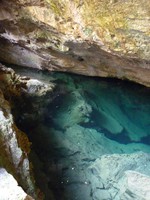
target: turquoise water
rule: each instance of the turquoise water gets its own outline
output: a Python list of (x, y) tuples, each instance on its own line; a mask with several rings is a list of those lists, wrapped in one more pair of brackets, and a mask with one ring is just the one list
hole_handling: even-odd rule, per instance
[[(150, 153), (150, 89), (144, 87), (133, 83), (110, 79), (92, 78), (68, 74), (40, 72), (21, 70), (19, 73), (40, 79), (46, 83), (53, 83), (55, 86), (53, 92), (46, 94), (45, 97), (24, 97), (24, 106), (19, 108), (21, 113), (25, 113), (22, 119), (16, 117), (19, 127), (28, 133), (35, 153), (40, 161), (40, 163), (36, 173), (41, 173), (42, 180), (37, 178), (40, 186), (46, 195), (45, 199), (74, 200), (96, 200), (93, 195), (91, 187), (92, 184), (87, 170), (97, 159), (106, 154), (115, 154), (134, 153), (140, 151)], [(34, 111), (36, 107), (37, 113)]]

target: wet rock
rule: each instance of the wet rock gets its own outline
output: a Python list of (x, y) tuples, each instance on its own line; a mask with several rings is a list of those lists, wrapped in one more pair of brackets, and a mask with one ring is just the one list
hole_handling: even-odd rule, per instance
[(150, 187), (149, 189), (150, 181), (150, 176), (147, 176), (143, 174), (133, 171), (126, 171), (124, 176), (122, 178), (118, 184), (120, 184), (120, 190), (116, 196), (115, 199), (116, 200), (122, 199), (123, 200), (130, 199), (149, 200), (150, 194)]
[(27, 81), (27, 93), (31, 95), (37, 96), (41, 96), (46, 94), (48, 92), (53, 90), (54, 86), (55, 85), (51, 83), (47, 84), (35, 79), (31, 79)]
[[(28, 95), (28, 101), (24, 101), (24, 108), (20, 113), (19, 117), (23, 115), (22, 124), (26, 130), (28, 129), (30, 137), (34, 143), (34, 148), (41, 161), (37, 164), (39, 169), (36, 174), (44, 190), (48, 200), (48, 194), (51, 190), (55, 198), (67, 200), (83, 200), (84, 198), (88, 200), (107, 200), (111, 199), (118, 200), (122, 198), (126, 199), (141, 198), (140, 194), (135, 190), (140, 186), (138, 185), (134, 188), (130, 188), (128, 181), (132, 184), (135, 180), (132, 174), (127, 175), (128, 171), (132, 171), (132, 173), (140, 173), (149, 177), (150, 171), (149, 154), (139, 153), (134, 153), (140, 151), (149, 152), (150, 146), (140, 143), (133, 143), (133, 140), (128, 140), (129, 144), (122, 144), (114, 140), (116, 136), (121, 135), (122, 127), (133, 131), (135, 126), (136, 122), (130, 118), (130, 112), (137, 109), (140, 116), (140, 110), (149, 109), (149, 98), (145, 97), (142, 101), (141, 95), (134, 96), (133, 91), (131, 86), (131, 97), (126, 90), (129, 86), (123, 87), (117, 80), (117, 84), (112, 82), (114, 87), (110, 87), (105, 81), (95, 82), (88, 79), (74, 76), (68, 76), (64, 74), (57, 77), (56, 74), (52, 77), (44, 75), (40, 81), (35, 80), (28, 83), (31, 93), (26, 92), (26, 99)], [(52, 79), (55, 83), (55, 87), (49, 90), (45, 92), (48, 84)], [(113, 136), (112, 139), (107, 139), (108, 129)], [(99, 114), (92, 118), (93, 112), (96, 110)], [(137, 138), (141, 138), (142, 134), (147, 134), (144, 128), (140, 126), (144, 132)], [(149, 122), (149, 117), (143, 124)], [(139, 178), (139, 183), (144, 180)], [(98, 83), (102, 87), (96, 87)], [(144, 193), (142, 188), (138, 190)], [(54, 93), (54, 100), (51, 99)], [(17, 102), (19, 108), (21, 104)], [(94, 122), (98, 117), (97, 123)], [(25, 122), (26, 118), (30, 120)], [(146, 114), (145, 118), (150, 115)], [(120, 125), (118, 127), (115, 122)], [(133, 97), (136, 97), (134, 101)], [(142, 107), (138, 106), (142, 104)], [(28, 117), (30, 114), (31, 118)]]
[(94, 200), (111, 200), (111, 196), (109, 192), (106, 190), (101, 189), (97, 188), (94, 188), (96, 189), (92, 191), (93, 195), (94, 196), (92, 196)]
[[(89, 168), (89, 176), (91, 177), (93, 190), (96, 194), (96, 196), (101, 193), (101, 189), (102, 190), (102, 195), (104, 190), (105, 191), (115, 200), (124, 199), (122, 200), (129, 199), (148, 199), (149, 193), (149, 187), (145, 186), (148, 185), (150, 180), (150, 171), (149, 169), (150, 165), (149, 158), (149, 154), (140, 153), (136, 153), (132, 154), (126, 154), (118, 155), (120, 154), (108, 155), (104, 155), (99, 159), (96, 160)], [(99, 196), (99, 200), (103, 199), (103, 196)]]
[[(85, 101), (83, 96), (78, 91), (74, 92), (72, 90), (71, 94), (66, 94), (65, 96), (61, 97), (60, 95), (60, 103), (62, 100), (62, 103), (56, 105), (57, 111), (55, 115), (54, 113), (54, 121), (57, 126), (62, 128), (65, 129), (74, 125), (75, 124), (83, 123), (87, 123), (89, 120), (90, 113), (92, 112), (92, 107)], [(62, 99), (62, 98), (63, 98), (63, 102)]]
[(113, 117), (109, 114), (100, 109), (99, 108), (99, 112), (96, 113), (98, 113), (97, 116), (98, 120), (97, 118), (97, 123), (101, 124), (103, 128), (104, 128), (109, 131), (113, 134), (118, 134), (122, 132), (123, 130), (123, 128), (119, 122)]
[[(48, 104), (54, 100), (57, 95), (57, 92), (53, 92), (55, 91), (55, 84), (48, 81), (39, 80), (31, 78), (32, 79), (26, 80), (26, 89), (25, 89), (23, 94), (23, 98), (17, 99), (18, 100), (14, 102), (14, 107), (15, 107), (14, 111), (15, 119), (21, 123), (22, 122), (28, 126), (29, 125), (33, 128), (35, 125), (36, 123), (38, 126), (39, 121), (44, 120), (45, 120), (44, 112), (45, 113), (46, 113)], [(22, 114), (19, 113), (23, 112), (22, 113)]]
[[(97, 126), (101, 125), (100, 126), (108, 131), (114, 135), (123, 135), (125, 131), (127, 136), (129, 141), (130, 140), (133, 142), (140, 142), (141, 139), (149, 135), (149, 132), (147, 128), (145, 128), (149, 122), (149, 116), (148, 118), (150, 108), (148, 105), (147, 99), (150, 99), (148, 94), (144, 94), (148, 97), (144, 99), (142, 94), (139, 95), (138, 92), (134, 91), (134, 87), (130, 90), (131, 89), (125, 90), (128, 88), (116, 85), (114, 89), (107, 86), (107, 84), (103, 83), (99, 86), (96, 86), (96, 84), (87, 84), (89, 83), (85, 81), (82, 86), (86, 92), (86, 99), (89, 100), (93, 110), (92, 116), (94, 119)], [(139, 103), (144, 106), (139, 107)], [(139, 118), (139, 116), (143, 116), (143, 118)], [(139, 94), (141, 91), (139, 87)], [(134, 97), (133, 99), (133, 95), (135, 95)], [(122, 141), (123, 143), (123, 138)]]

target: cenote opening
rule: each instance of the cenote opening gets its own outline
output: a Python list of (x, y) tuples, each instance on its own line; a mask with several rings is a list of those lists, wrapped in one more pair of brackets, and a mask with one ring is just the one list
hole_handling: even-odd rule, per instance
[[(90, 166), (94, 165), (95, 161), (103, 155), (114, 154), (131, 154), (140, 151), (150, 153), (150, 90), (142, 86), (130, 82), (111, 79), (93, 78), (69, 74), (41, 72), (27, 69), (20, 69), (16, 67), (15, 70), (22, 75), (26, 75), (34, 79), (38, 79), (46, 84), (51, 84), (53, 89), (39, 95), (34, 95), (35, 88), (31, 86), (31, 94), (24, 97), (18, 101), (14, 110), (18, 127), (27, 133), (29, 138), (32, 143), (32, 151), (30, 156), (34, 162), (34, 170), (38, 185), (45, 194), (45, 199), (48, 200), (54, 199), (59, 200), (93, 200), (102, 199), (95, 196), (94, 191), (105, 188), (97, 187), (93, 178), (91, 182), (91, 175)], [(104, 192), (99, 194), (103, 196)]]

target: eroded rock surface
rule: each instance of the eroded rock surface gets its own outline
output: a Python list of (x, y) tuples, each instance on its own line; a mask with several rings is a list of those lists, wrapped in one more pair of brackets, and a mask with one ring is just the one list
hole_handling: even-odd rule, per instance
[(149, 3), (145, 0), (122, 1), (106, 0), (99, 1), (97, 0), (92, 1), (86, 0), (67, 0), (63, 1), (47, 0), (31, 1), (11, 0), (1, 1), (0, 27), (0, 60), (10, 63), (41, 69), (45, 69), (59, 71), (64, 71), (93, 76), (110, 77), (116, 77), (122, 79), (128, 79), (150, 87), (150, 62), (149, 58), (150, 52), (150, 33), (149, 29), (150, 13), (150, 8)]
[[(149, 154), (138, 153), (136, 154), (130, 154), (132, 155), (127, 154), (115, 155), (105, 155), (95, 161), (89, 168), (90, 171), (92, 175), (90, 179), (92, 184), (93, 190), (94, 199), (97, 199), (102, 200), (106, 199), (120, 200), (120, 199), (125, 200), (129, 199), (130, 200), (138, 199), (143, 200), (148, 200), (149, 198), (150, 192), (149, 185), (148, 187), (150, 180), (150, 171), (149, 169), (150, 165), (149, 158)], [(104, 192), (107, 197), (108, 198), (105, 198), (103, 195)]]
[[(100, 82), (94, 79), (92, 80), (86, 77), (78, 77), (74, 75), (59, 74), (53, 73), (51, 74), (38, 72), (32, 73), (32, 70), (26, 70), (19, 73), (23, 75), (30, 74), (32, 78), (39, 75), (39, 81), (31, 81), (31, 83), (36, 83), (36, 86), (27, 98), (21, 113), (24, 113), (20, 123), (25, 130), (29, 130), (31, 139), (33, 142), (35, 151), (40, 161), (38, 177), (42, 172), (47, 176), (42, 179), (42, 188), (45, 184), (47, 199), (49, 200), (48, 191), (52, 192), (54, 199), (69, 200), (121, 200), (138, 200), (148, 200), (149, 196), (150, 166), (150, 147), (148, 143), (144, 144), (143, 137), (148, 141), (149, 137), (149, 111), (150, 107), (149, 100), (149, 89), (138, 85), (137, 93), (132, 91), (137, 89), (132, 85), (122, 85), (120, 81), (112, 82), (114, 81), (106, 82), (103, 78)], [(48, 87), (52, 88), (41, 96), (39, 91), (42, 80), (46, 81), (44, 88)], [(115, 141), (115, 137), (120, 135), (120, 139)]]
[[(1, 146), (0, 157), (0, 166), (4, 167), (7, 171), (13, 175), (18, 182), (19, 185), (30, 195), (34, 198), (38, 200), (38, 194), (37, 189), (35, 185), (33, 174), (31, 167), (31, 163), (29, 161), (28, 155), (30, 151), (30, 146), (31, 144), (28, 139), (25, 133), (19, 130), (15, 124), (14, 119), (11, 112), (11, 107), (13, 104), (13, 99), (20, 97), (22, 91), (26, 88), (26, 84), (24, 80), (21, 81), (20, 76), (17, 76), (13, 70), (5, 68), (4, 66), (0, 64), (0, 82), (1, 80), (0, 89), (0, 142)], [(4, 178), (0, 179), (1, 184), (3, 184)], [(12, 194), (8, 193), (8, 196)], [(6, 196), (7, 197), (7, 193)]]
[(0, 198), (3, 200), (18, 200), (16, 199), (21, 200), (33, 200), (33, 198), (29, 197), (23, 190), (21, 187), (19, 187), (17, 182), (12, 175), (7, 172), (4, 168), (0, 168), (0, 192), (1, 196)]
[(150, 190), (149, 185), (150, 181), (150, 177), (148, 176), (143, 175), (143, 174), (131, 171), (126, 171), (124, 177), (123, 176), (123, 181), (120, 181), (122, 185), (119, 187), (121, 188), (119, 192), (115, 198), (117, 199), (115, 200), (124, 199), (131, 199), (148, 200), (150, 195)]

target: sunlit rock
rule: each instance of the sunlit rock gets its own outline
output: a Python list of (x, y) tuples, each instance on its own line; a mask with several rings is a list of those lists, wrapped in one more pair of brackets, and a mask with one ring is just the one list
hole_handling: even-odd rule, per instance
[[(24, 89), (26, 84), (23, 80), (21, 82), (20, 76), (16, 75), (14, 71), (12, 69), (8, 69), (3, 66), (0, 63), (0, 78), (1, 82), (0, 87), (0, 144), (2, 148), (1, 147), (0, 156), (0, 166), (4, 167), (9, 173), (11, 173), (18, 182), (19, 185), (30, 195), (34, 198), (38, 197), (37, 196), (37, 190), (34, 182), (32, 169), (30, 168), (30, 164), (29, 160), (28, 155), (30, 151), (30, 146), (31, 144), (28, 139), (24, 132), (18, 129), (14, 121), (14, 119), (11, 112), (11, 106), (13, 102), (12, 98), (19, 98), (19, 97)], [(11, 193), (8, 192), (8, 199), (10, 198), (11, 194)], [(5, 100), (6, 97), (9, 101)], [(3, 181), (0, 183), (3, 184)], [(16, 197), (11, 197), (14, 198)]]
[(5, 62), (33, 68), (44, 69), (51, 71), (64, 71), (91, 76), (110, 77), (116, 77), (120, 79), (127, 79), (150, 87), (150, 62), (149, 58), (150, 50), (150, 30), (149, 32), (150, 8), (149, 3), (145, 0), (136, 0), (123, 2), (122, 0), (116, 1), (104, 0), (100, 1), (96, 0), (92, 1), (88, 0), (79, 1), (75, 0), (56, 0), (22, 1), (18, 0), (8, 1), (2, 0), (0, 14), (0, 60)]
[(0, 192), (1, 196), (0, 198), (4, 200), (6, 199), (9, 200), (13, 200), (20, 199), (24, 200), (27, 199), (32, 200), (34, 199), (28, 196), (27, 195), (19, 185), (18, 187), (18, 184), (16, 180), (14, 179), (12, 175), (7, 172), (4, 168), (0, 168)]

